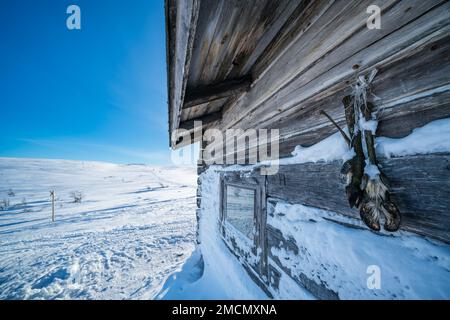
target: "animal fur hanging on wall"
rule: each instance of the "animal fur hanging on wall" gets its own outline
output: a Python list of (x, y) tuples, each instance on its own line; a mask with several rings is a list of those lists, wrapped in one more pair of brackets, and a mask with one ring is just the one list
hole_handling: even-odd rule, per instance
[(353, 156), (343, 164), (341, 172), (347, 179), (346, 192), (350, 207), (358, 207), (361, 218), (368, 227), (376, 231), (380, 230), (380, 222), (384, 217), (384, 229), (388, 231), (395, 231), (399, 229), (401, 216), (397, 206), (392, 202), (386, 177), (381, 171), (377, 161), (374, 143), (377, 126), (376, 114), (373, 110), (373, 104), (367, 100), (370, 95), (370, 84), (378, 71), (374, 70), (367, 76), (359, 76), (351, 94), (343, 99), (346, 121), (350, 137), (342, 130), (330, 116), (323, 111), (322, 112), (339, 130), (353, 152)]

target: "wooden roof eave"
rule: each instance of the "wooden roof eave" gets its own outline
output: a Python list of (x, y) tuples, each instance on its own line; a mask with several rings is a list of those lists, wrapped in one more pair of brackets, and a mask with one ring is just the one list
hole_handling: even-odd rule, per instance
[(165, 0), (166, 28), (166, 48), (167, 58), (168, 104), (169, 138), (169, 143), (171, 147), (175, 147), (174, 143), (171, 138), (172, 132), (179, 128), (181, 112), (183, 104), (186, 87), (189, 71), (190, 61), (197, 23), (200, 4), (200, 0), (189, 0), (185, 1), (169, 0)]

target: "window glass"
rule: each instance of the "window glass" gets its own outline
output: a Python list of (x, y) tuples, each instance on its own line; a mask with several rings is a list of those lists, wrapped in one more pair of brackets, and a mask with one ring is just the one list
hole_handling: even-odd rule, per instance
[(226, 218), (228, 222), (250, 239), (253, 240), (253, 227), (254, 223), (255, 201), (255, 190), (231, 186), (227, 186), (226, 191)]

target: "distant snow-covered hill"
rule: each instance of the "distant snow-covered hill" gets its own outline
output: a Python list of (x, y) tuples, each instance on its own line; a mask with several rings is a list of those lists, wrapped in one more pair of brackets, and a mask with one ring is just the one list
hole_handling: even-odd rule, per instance
[[(0, 158), (0, 299), (147, 299), (155, 296), (168, 276), (179, 269), (194, 248), (195, 236), (195, 203), (196, 171), (192, 168), (151, 167), (144, 165), (121, 165), (98, 162)], [(50, 189), (56, 192), (56, 222), (51, 222), (51, 206)], [(75, 203), (74, 193), (83, 195), (80, 203)]]

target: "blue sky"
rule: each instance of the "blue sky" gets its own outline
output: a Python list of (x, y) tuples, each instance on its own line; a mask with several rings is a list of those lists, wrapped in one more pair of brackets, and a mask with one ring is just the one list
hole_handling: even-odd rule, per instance
[[(0, 157), (24, 157), (106, 161), (122, 163), (140, 163), (165, 164), (170, 161), (170, 151), (168, 147), (164, 5), (163, 0), (70, 0), (1, 0), (0, 8)], [(81, 8), (81, 30), (68, 30), (66, 26), (66, 8), (73, 3)]]

